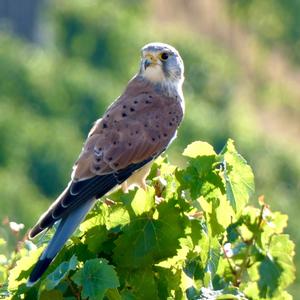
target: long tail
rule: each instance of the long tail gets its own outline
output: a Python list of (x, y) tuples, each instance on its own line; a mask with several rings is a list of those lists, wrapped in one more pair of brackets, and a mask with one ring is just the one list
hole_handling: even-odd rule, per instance
[(27, 284), (28, 288), (36, 283), (35, 282), (39, 280), (51, 262), (55, 257), (60, 250), (77, 227), (82, 221), (88, 212), (92, 207), (97, 199), (92, 199), (85, 202), (81, 205), (75, 209), (71, 211), (69, 215), (65, 216), (60, 222), (58, 227), (52, 239), (40, 257), (29, 277)]

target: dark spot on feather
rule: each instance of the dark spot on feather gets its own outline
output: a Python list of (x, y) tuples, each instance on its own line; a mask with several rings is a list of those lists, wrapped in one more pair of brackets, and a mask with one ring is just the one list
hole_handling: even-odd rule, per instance
[(156, 124), (156, 128), (159, 128), (159, 126), (160, 125)]
[(103, 128), (107, 128), (107, 124), (105, 122), (103, 125)]
[(132, 143), (130, 142), (129, 141), (128, 146), (132, 146)]
[(165, 136), (163, 137), (167, 137), (167, 133), (162, 134)]
[(153, 143), (155, 140), (155, 138), (152, 138)]
[(149, 95), (148, 98), (151, 99), (152, 97), (152, 95)]
[(169, 114), (171, 115), (172, 113), (170, 110)]
[(132, 112), (136, 111), (135, 110), (135, 109), (131, 107), (130, 110)]
[(151, 101), (147, 100), (146, 99), (145, 103), (148, 104), (153, 103)]
[(134, 100), (134, 104), (137, 104), (139, 102), (136, 100)]
[(119, 163), (114, 163), (114, 166), (117, 167), (119, 166)]
[(140, 132), (138, 130), (134, 133), (138, 134)]
[(100, 170), (100, 167), (98, 166), (94, 166), (95, 170), (98, 171)]
[(126, 113), (122, 113), (122, 117), (127, 117), (127, 114)]
[(115, 141), (112, 143), (115, 145), (118, 143)]
[(169, 126), (172, 126), (174, 124), (171, 122), (170, 121)]
[(113, 161), (111, 160), (114, 158), (110, 157), (108, 159), (109, 161)]
[(123, 105), (124, 110), (127, 106), (125, 105)]
[(106, 118), (109, 118), (111, 116), (108, 114), (107, 113)]
[(146, 124), (144, 124), (144, 127), (147, 128), (149, 126)]

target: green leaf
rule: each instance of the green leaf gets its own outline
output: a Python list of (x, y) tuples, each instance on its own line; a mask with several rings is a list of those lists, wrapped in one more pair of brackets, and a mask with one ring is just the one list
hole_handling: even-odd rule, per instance
[(130, 223), (130, 215), (128, 209), (121, 204), (117, 204), (116, 206), (109, 210), (109, 214), (106, 218), (106, 222), (105, 224), (107, 228), (108, 229), (112, 229), (116, 227), (123, 226), (129, 223)]
[(277, 260), (273, 258), (270, 256), (266, 256), (264, 260), (261, 263), (259, 268), (260, 278), (258, 282), (260, 293), (259, 292), (260, 297), (272, 297), (279, 285), (279, 280), (281, 276), (283, 270), (281, 266), (278, 264)]
[(259, 267), (259, 274), (260, 276), (258, 281), (259, 293), (260, 297), (272, 297), (278, 295), (279, 292), (286, 288), (289, 284), (293, 282), (295, 278), (295, 270), (293, 262), (294, 250), (294, 244), (289, 240), (288, 235), (281, 234), (273, 236), (269, 247), (269, 251), (267, 255), (261, 263)]
[(221, 154), (224, 166), (224, 175), (226, 190), (227, 197), (231, 205), (239, 215), (247, 203), (250, 197), (254, 191), (254, 176), (251, 168), (240, 154), (238, 154), (231, 139), (229, 139)]
[(274, 232), (278, 234), (282, 233), (284, 228), (286, 228), (287, 227), (288, 217), (286, 214), (283, 214), (279, 212), (274, 212), (272, 215), (272, 219), (270, 223), (269, 224), (270, 227), (274, 227)]
[(205, 272), (205, 278), (204, 280), (205, 286), (209, 287), (212, 286), (212, 281), (214, 277), (217, 272), (221, 251), (221, 247), (217, 239), (213, 237), (210, 241), (210, 246), (208, 254), (208, 258), (206, 263)]
[(211, 192), (211, 198), (208, 202), (204, 197), (200, 197), (198, 200), (201, 206), (205, 212), (207, 216), (207, 220), (209, 231), (213, 237), (224, 233), (227, 227), (235, 220), (235, 216), (234, 212), (232, 208), (228, 202), (225, 196), (220, 193), (218, 194), (216, 190), (215, 194), (219, 196), (212, 198), (213, 192)]
[(295, 246), (293, 242), (289, 239), (289, 235), (285, 234), (280, 234), (272, 237), (272, 239), (269, 248), (270, 255), (275, 259), (280, 266), (283, 271), (280, 278), (279, 285), (280, 288), (283, 289), (289, 286), (295, 279), (295, 267), (293, 261), (295, 254)]
[(199, 141), (195, 141), (187, 146), (184, 151), (183, 154), (183, 155), (191, 158), (195, 158), (198, 156), (211, 156), (216, 155), (216, 154), (212, 146), (206, 142)]
[(27, 254), (17, 261), (16, 265), (9, 273), (9, 282), (8, 289), (12, 291), (18, 288), (21, 284), (26, 282), (29, 275), (30, 275), (31, 269), (38, 259), (40, 255), (43, 250), (43, 246), (35, 250), (29, 252), (27, 251), (26, 250)]
[(85, 244), (86, 244), (88, 248), (92, 253), (96, 253), (100, 252), (102, 245), (108, 238), (108, 232), (105, 225), (99, 225), (91, 228), (85, 233), (84, 240), (83, 240)]
[(182, 274), (181, 269), (177, 268), (173, 268), (171, 267), (167, 268), (159, 267), (155, 267), (155, 277), (159, 299), (184, 299), (183, 295), (184, 291), (185, 290), (182, 290), (181, 284)]
[(46, 291), (43, 291), (39, 297), (39, 300), (62, 300), (66, 299), (64, 298), (62, 293), (60, 292), (62, 291), (57, 290), (53, 290), (49, 291), (45, 290)]
[(69, 261), (62, 262), (54, 271), (47, 276), (43, 283), (43, 284), (47, 290), (51, 290), (55, 288), (68, 274), (71, 270), (75, 270), (78, 262), (77, 258), (74, 254)]
[(109, 289), (106, 291), (106, 295), (107, 299), (112, 300), (122, 300), (122, 298), (117, 288), (113, 288), (115, 289)]
[(128, 270), (125, 270), (123, 278), (125, 279), (126, 285), (124, 289), (121, 294), (122, 295), (124, 294), (128, 296), (131, 295), (133, 296), (133, 299), (145, 299), (154, 300), (158, 299), (158, 294), (157, 287), (156, 283), (154, 279), (154, 274), (151, 268), (144, 269), (140, 269), (133, 272), (128, 272)]
[(83, 298), (88, 298), (91, 300), (99, 300), (103, 298), (107, 289), (116, 288), (120, 286), (119, 281), (116, 273), (113, 267), (108, 264), (107, 260), (103, 259), (99, 259), (95, 259), (87, 260), (84, 265), (82, 269), (78, 270), (72, 277), (72, 279), (77, 285), (82, 287), (82, 291), (81, 294)]
[(138, 189), (131, 203), (131, 206), (134, 212), (137, 216), (141, 215), (146, 212), (150, 211), (154, 206), (155, 202), (154, 199), (155, 191), (153, 187), (147, 187), (147, 191), (143, 190), (142, 188)]
[(181, 216), (178, 209), (174, 206), (174, 202), (169, 202), (167, 203), (161, 203), (157, 209), (157, 215), (151, 216), (145, 214), (132, 220), (131, 223), (124, 227), (124, 233), (115, 241), (116, 247), (114, 250), (114, 260), (118, 266), (130, 268), (144, 267), (150, 264), (172, 256), (176, 254), (177, 248), (179, 248), (179, 238), (184, 235), (184, 229)]

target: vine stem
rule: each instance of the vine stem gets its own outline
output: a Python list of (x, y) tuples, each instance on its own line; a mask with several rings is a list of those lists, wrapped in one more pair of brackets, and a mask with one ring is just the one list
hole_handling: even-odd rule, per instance
[[(239, 234), (242, 239), (247, 245), (246, 253), (244, 258), (242, 262), (238, 271), (235, 271), (235, 281), (234, 285), (238, 287), (240, 285), (241, 279), (241, 278), (243, 274), (247, 268), (249, 264), (250, 259), (249, 256), (251, 248), (254, 245), (256, 237), (256, 233), (253, 233), (253, 235), (250, 240), (246, 241), (243, 238), (240, 233)], [(263, 213), (266, 206), (264, 203), (261, 208), (259, 216), (257, 222), (257, 228), (260, 229), (262, 221), (263, 221)]]
[(72, 282), (68, 276), (67, 275), (66, 280), (67, 282), (70, 288), (70, 289), (75, 297), (77, 298), (75, 299), (81, 300), (81, 295), (80, 291), (76, 290), (75, 287), (74, 287)]

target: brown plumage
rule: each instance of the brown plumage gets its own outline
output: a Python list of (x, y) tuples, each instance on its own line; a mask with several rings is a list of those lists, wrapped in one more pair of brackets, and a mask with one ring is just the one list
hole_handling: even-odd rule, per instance
[[(138, 163), (144, 161), (150, 157), (154, 158), (162, 152), (168, 145), (174, 136), (183, 116), (182, 106), (181, 105), (182, 100), (178, 95), (175, 99), (157, 93), (150, 84), (136, 77), (129, 82), (127, 90), (111, 105), (102, 118), (97, 121), (90, 132), (80, 155), (74, 166), (74, 170), (72, 176), (74, 182), (88, 179), (98, 175), (102, 175), (115, 172), (124, 168), (129, 165)], [(55, 202), (47, 212), (32, 229), (29, 237), (33, 237), (46, 228), (50, 226), (62, 216), (74, 203), (70, 203), (70, 206), (62, 207), (64, 200), (64, 193)], [(63, 208), (53, 217), (53, 212), (59, 208)]]
[(30, 232), (29, 237), (33, 238), (42, 231), (52, 226), (56, 221), (61, 220), (53, 239), (41, 256), (30, 277), (28, 284), (31, 285), (39, 279), (60, 249), (93, 205), (96, 199), (104, 195), (118, 185), (123, 184), (127, 188), (127, 179), (129, 184), (136, 182), (144, 186), (143, 179), (147, 174), (145, 167), (149, 167), (149, 163), (164, 151), (176, 135), (176, 131), (183, 117), (183, 99), (181, 87), (183, 80), (183, 63), (178, 53), (173, 47), (164, 44), (154, 43), (145, 46), (142, 50), (141, 70), (129, 83), (123, 94), (109, 107), (101, 119), (97, 120), (88, 136), (81, 153), (74, 166), (71, 181), (63, 192), (42, 216)]

